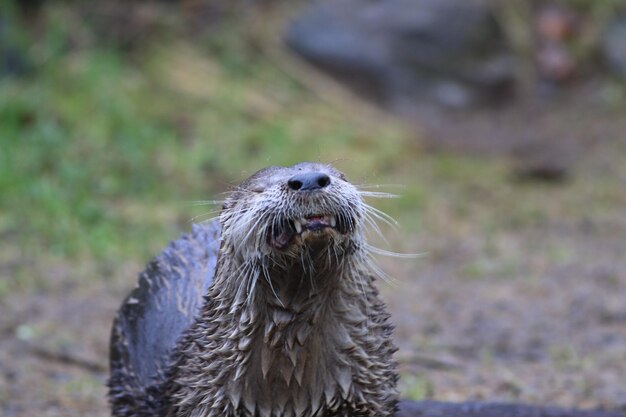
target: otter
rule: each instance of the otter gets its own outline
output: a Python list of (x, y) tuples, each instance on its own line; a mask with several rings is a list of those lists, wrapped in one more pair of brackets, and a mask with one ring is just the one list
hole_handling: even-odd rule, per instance
[(302, 163), (289, 167), (269, 167), (258, 172), (235, 188), (223, 205), (219, 221), (200, 226), (173, 244), (140, 275), (139, 285), (126, 300), (116, 318), (112, 331), (110, 395), (114, 416), (222, 417), (335, 416), (389, 417), (395, 414), (397, 397), (394, 354), (389, 317), (374, 285), (376, 273), (363, 234), (369, 216), (360, 191), (332, 166), (314, 163)]
[(416, 416), (465, 417), (626, 417), (619, 413), (589, 412), (504, 404), (449, 403), (398, 401), (396, 364), (389, 316), (374, 284), (379, 271), (371, 259), (372, 248), (366, 243), (364, 232), (375, 214), (362, 197), (375, 194), (361, 191), (333, 166), (307, 162), (287, 167), (264, 168), (234, 188), (223, 204), (218, 220), (193, 226), (192, 232), (171, 243), (139, 276), (138, 285), (123, 302), (115, 318), (111, 334), (109, 396), (114, 417), (411, 417)]

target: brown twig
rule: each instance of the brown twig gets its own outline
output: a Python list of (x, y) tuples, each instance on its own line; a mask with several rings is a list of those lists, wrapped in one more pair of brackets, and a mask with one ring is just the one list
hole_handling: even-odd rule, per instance
[(428, 369), (447, 370), (455, 370), (464, 369), (465, 367), (462, 363), (450, 358), (445, 358), (413, 352), (400, 352), (396, 355), (396, 359), (399, 365), (414, 365)]
[(61, 363), (61, 364), (78, 367), (92, 373), (102, 373), (107, 371), (107, 366), (97, 362), (84, 358), (79, 357), (66, 352), (56, 351), (52, 351), (40, 346), (31, 346), (28, 347), (34, 355), (44, 360)]

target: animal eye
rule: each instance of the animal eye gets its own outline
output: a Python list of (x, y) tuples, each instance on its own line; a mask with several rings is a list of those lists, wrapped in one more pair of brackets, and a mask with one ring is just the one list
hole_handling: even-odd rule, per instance
[(248, 189), (251, 191), (255, 193), (261, 193), (265, 191), (265, 186), (261, 184), (254, 184)]

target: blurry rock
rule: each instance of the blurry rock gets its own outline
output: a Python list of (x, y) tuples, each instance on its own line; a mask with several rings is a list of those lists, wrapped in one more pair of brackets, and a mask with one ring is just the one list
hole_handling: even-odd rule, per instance
[(451, 107), (461, 107), (497, 101), (510, 95), (514, 85), (514, 65), (505, 38), (490, 9), (481, 2), (465, 0), (327, 0), (312, 5), (296, 18), (288, 29), (285, 38), (289, 47), (308, 61), (345, 83), (356, 91), (391, 108), (399, 104), (432, 102)]
[(612, 23), (610, 23), (602, 39), (602, 47), (605, 58), (611, 69), (624, 79), (626, 79), (626, 12), (617, 17)]

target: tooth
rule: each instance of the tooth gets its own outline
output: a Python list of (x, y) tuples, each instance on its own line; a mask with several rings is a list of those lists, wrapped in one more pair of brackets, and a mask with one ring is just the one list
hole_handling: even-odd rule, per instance
[(330, 226), (334, 228), (335, 226), (336, 228), (336, 220), (335, 216), (330, 216)]
[(300, 222), (299, 221), (295, 221), (294, 223), (296, 231), (299, 235), (302, 231), (302, 226)]

